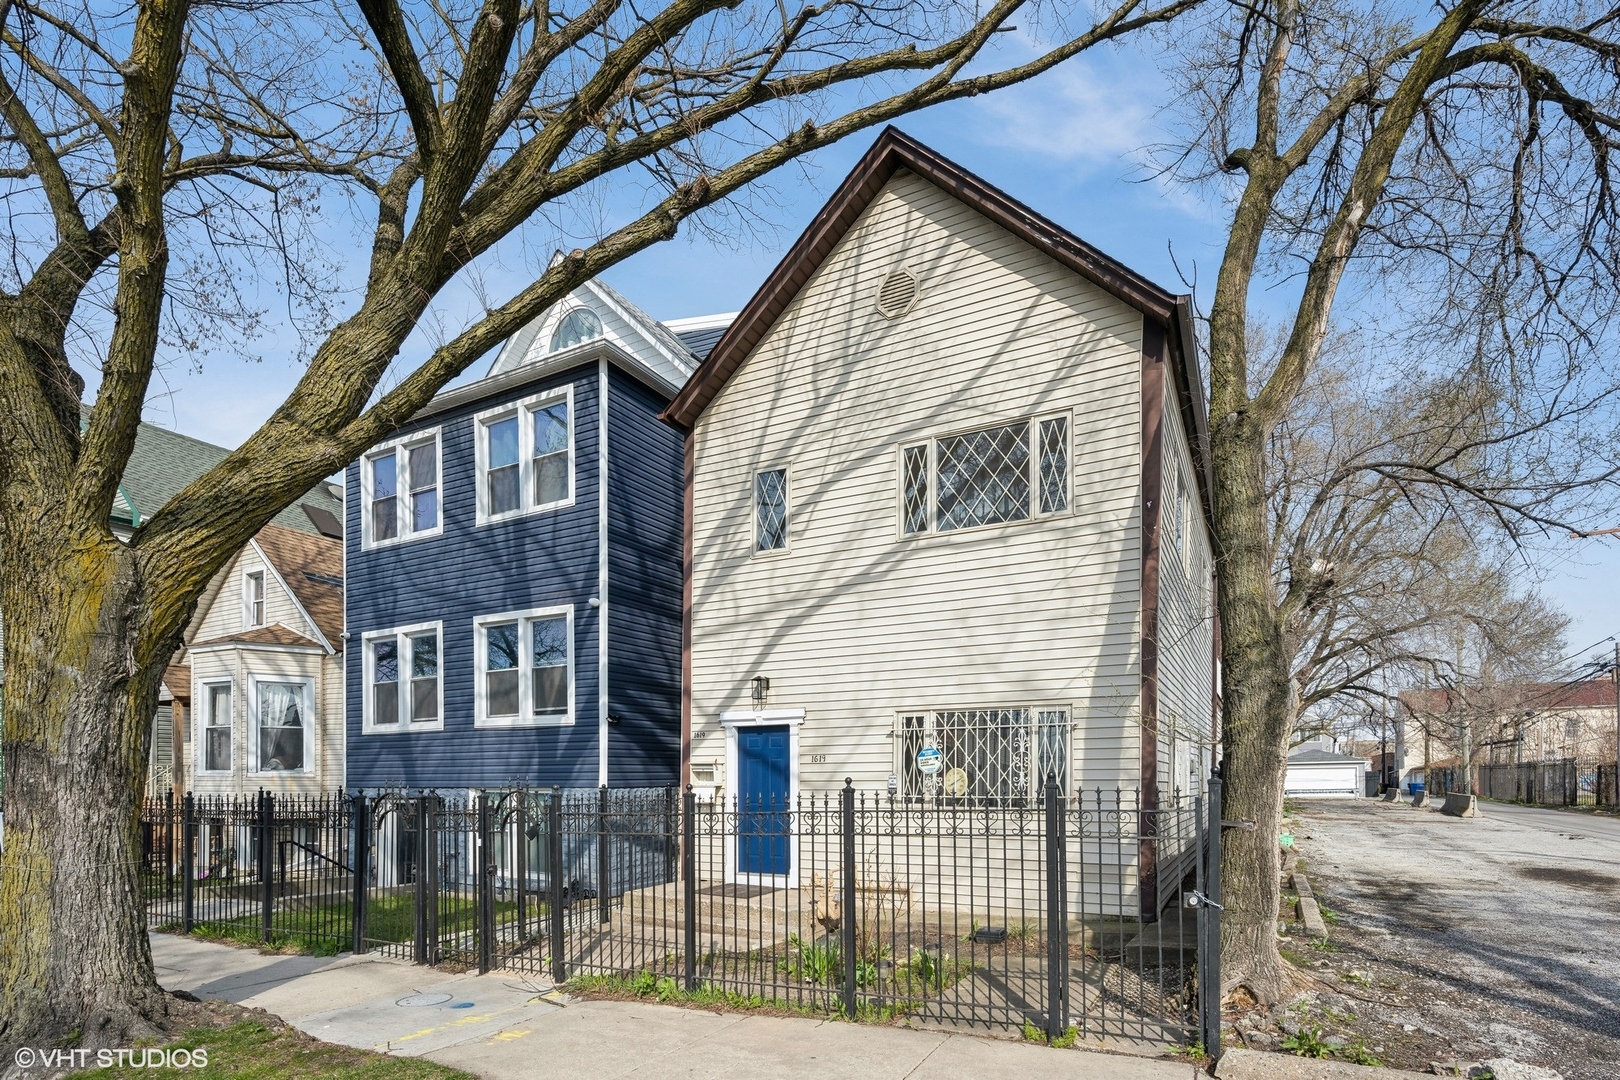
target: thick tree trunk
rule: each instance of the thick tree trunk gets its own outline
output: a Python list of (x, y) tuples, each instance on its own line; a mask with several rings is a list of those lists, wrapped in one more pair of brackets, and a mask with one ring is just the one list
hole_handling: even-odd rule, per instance
[(0, 1053), (8, 1063), (17, 1046), (118, 1046), (154, 1029), (166, 1017), (166, 1000), (155, 982), (139, 885), (139, 806), (165, 648), (143, 657), (144, 599), (136, 555), (107, 534), (79, 541), (19, 536), (23, 529), (10, 528), (0, 558), (0, 592), (6, 619), (6, 705), (4, 719), (5, 856), (0, 871)]
[(1215, 505), (1220, 550), (1223, 688), (1224, 819), (1245, 824), (1224, 830), (1222, 869), (1226, 908), (1223, 915), (1222, 963), (1224, 990), (1243, 986), (1262, 1002), (1276, 1001), (1288, 983), (1276, 938), (1280, 867), (1278, 842), (1282, 808), (1282, 786), (1290, 728), (1290, 660), (1280, 620), (1267, 538), (1263, 433), (1251, 414), (1234, 413), (1215, 424), (1211, 437), (1216, 490)]

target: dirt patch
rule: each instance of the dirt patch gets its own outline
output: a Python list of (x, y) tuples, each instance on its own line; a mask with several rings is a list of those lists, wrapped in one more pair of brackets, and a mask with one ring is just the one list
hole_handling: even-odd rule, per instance
[[(1561, 815), (1492, 807), (1488, 816), (1464, 821), (1418, 810), (1348, 802), (1298, 811), (1311, 883), (1322, 907), (1333, 914), (1326, 943), (1312, 940), (1290, 922), (1284, 954), (1308, 988), (1269, 1010), (1238, 1010), (1236, 1036), (1250, 1048), (1371, 1061), (1422, 1072), (1435, 1062), (1475, 1062), (1501, 1057), (1557, 1070), (1567, 1080), (1616, 1080), (1620, 1049), (1620, 913), (1613, 901), (1620, 892), (1620, 877), (1588, 868), (1620, 866), (1620, 831), (1609, 821), (1572, 840)], [(1436, 820), (1445, 822), (1443, 839), (1437, 839)]]
[(1566, 885), (1582, 889), (1612, 889), (1620, 887), (1620, 878), (1609, 875), (1583, 869), (1553, 866), (1532, 866), (1517, 869), (1516, 873), (1525, 879)]

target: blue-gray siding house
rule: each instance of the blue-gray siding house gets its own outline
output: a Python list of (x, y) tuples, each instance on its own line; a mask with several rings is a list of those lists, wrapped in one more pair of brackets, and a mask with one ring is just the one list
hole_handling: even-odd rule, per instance
[(633, 787), (675, 785), (679, 777), (684, 445), (682, 436), (657, 418), (700, 359), (686, 343), (705, 350), (725, 316), (661, 326), (601, 282), (589, 282), (512, 338), (485, 379), (441, 393), (407, 428), (351, 465), (346, 476), (347, 787), (466, 789), (502, 786)]

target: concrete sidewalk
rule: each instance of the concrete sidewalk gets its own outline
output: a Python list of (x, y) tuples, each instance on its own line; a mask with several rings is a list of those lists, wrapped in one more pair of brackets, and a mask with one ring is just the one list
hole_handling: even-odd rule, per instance
[(739, 1014), (724, 1014), (638, 1002), (572, 1001), (545, 985), (509, 975), (453, 975), (371, 956), (339, 958), (281, 957), (163, 934), (151, 935), (158, 978), (165, 987), (261, 1008), (326, 1041), (437, 1061), (493, 1080), (563, 1078), (779, 1078), (885, 1080), (927, 1075), (1016, 1080), (1081, 1077), (1090, 1080), (1191, 1080), (1202, 1075), (1189, 1063), (1065, 1050), (930, 1030)]

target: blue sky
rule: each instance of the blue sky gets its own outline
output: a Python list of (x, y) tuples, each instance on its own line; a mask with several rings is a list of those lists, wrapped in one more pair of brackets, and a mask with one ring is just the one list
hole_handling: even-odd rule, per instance
[[(1171, 290), (1185, 291), (1177, 269), (1198, 281), (1198, 293), (1207, 297), (1221, 252), (1226, 211), (1219, 201), (1155, 179), (1144, 169), (1142, 149), (1166, 138), (1141, 72), (1128, 51), (1114, 51), (1064, 66), (1021, 87), (909, 117), (898, 126)], [(609, 282), (660, 320), (739, 309), (873, 138), (875, 131), (817, 155), (806, 168), (780, 171), (757, 204), (774, 225), (741, 244), (723, 246), (686, 235), (644, 252), (604, 275)], [(196, 367), (173, 364), (155, 378), (145, 417), (152, 422), (227, 446), (238, 445), (285, 395), (301, 372), (290, 347), (279, 352), (274, 341), (258, 343), (261, 361), (213, 358)], [(1620, 540), (1552, 538), (1530, 553), (1546, 593), (1573, 617), (1568, 646), (1577, 650), (1620, 630), (1612, 615), (1620, 598)], [(489, 272), (482, 284), (499, 300), (524, 283), (523, 263), (535, 256), (532, 250)], [(470, 292), (448, 299), (447, 309), (478, 302)]]

